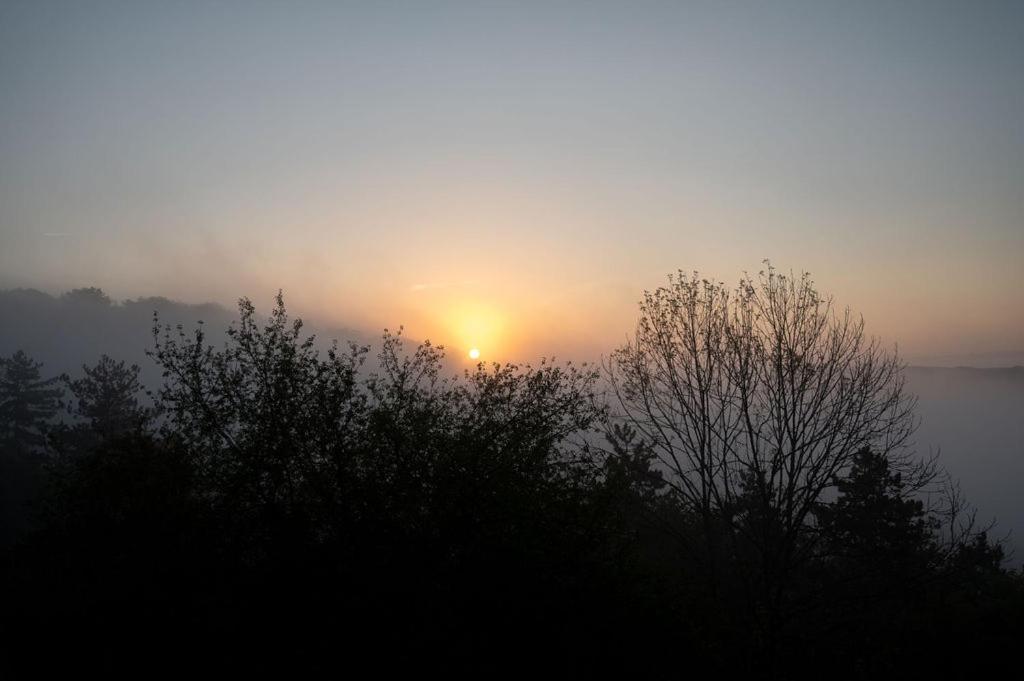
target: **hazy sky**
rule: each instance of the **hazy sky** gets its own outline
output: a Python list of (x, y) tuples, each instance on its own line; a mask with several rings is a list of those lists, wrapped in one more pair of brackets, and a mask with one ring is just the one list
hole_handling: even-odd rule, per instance
[(0, 287), (31, 285), (53, 291), (96, 284), (116, 297), (151, 295), (228, 302), (244, 294), (264, 302), (281, 286), (294, 307), (323, 322), (370, 328), (405, 323), (410, 333), (496, 358), (601, 352), (618, 342), (632, 325), (640, 293), (681, 267), (731, 282), (769, 257), (782, 269), (810, 270), (821, 288), (865, 315), (872, 331), (899, 343), (910, 356), (1021, 351), (1024, 343), (1024, 2), (493, 3), (20, 2), (0, 2)]

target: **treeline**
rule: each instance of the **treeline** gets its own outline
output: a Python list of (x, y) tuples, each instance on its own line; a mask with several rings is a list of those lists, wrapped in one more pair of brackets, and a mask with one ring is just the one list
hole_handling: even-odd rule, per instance
[[(63, 373), (78, 374), (83, 364), (91, 364), (104, 354), (140, 366), (140, 376), (145, 384), (159, 384), (159, 374), (145, 353), (152, 340), (152, 320), (154, 312), (158, 312), (162, 323), (192, 327), (201, 319), (211, 331), (211, 340), (220, 345), (223, 332), (235, 318), (235, 310), (214, 303), (190, 304), (162, 297), (141, 297), (117, 301), (98, 287), (76, 288), (55, 296), (32, 288), (0, 290), (0, 348), (0, 356), (10, 356), (20, 349), (30, 353), (33, 359), (43, 363), (46, 371), (55, 375)], [(351, 339), (365, 345), (376, 339), (360, 330), (348, 328), (318, 327), (314, 329), (318, 337)]]
[[(278, 299), (273, 315), (261, 323), (247, 300), (224, 345), (157, 323), (150, 354), (164, 374), (160, 388), (147, 395), (136, 367), (105, 357), (75, 377), (51, 377), (23, 351), (4, 358), (0, 375), (0, 447), (3, 535), (0, 673), (36, 677), (49, 672), (287, 674), (443, 673), (449, 675), (679, 678), (710, 672), (779, 677), (867, 678), (899, 672), (942, 677), (986, 673), (1011, 656), (1024, 628), (1024, 582), (1003, 566), (1003, 547), (967, 522), (955, 495), (929, 501), (935, 469), (911, 464), (879, 436), (901, 432), (893, 410), (873, 412), (867, 400), (845, 418), (829, 400), (866, 377), (896, 379), (858, 364), (836, 367), (835, 392), (822, 378), (843, 354), (814, 355), (793, 335), (787, 355), (760, 354), (723, 326), (719, 348), (705, 329), (698, 346), (664, 335), (654, 297), (643, 307), (637, 339), (614, 355), (603, 376), (591, 367), (492, 365), (451, 378), (443, 369), (441, 349), (425, 343), (407, 352), (400, 336), (385, 333), (370, 371), (363, 366), (370, 350), (353, 345), (320, 353)], [(722, 291), (687, 279), (666, 316), (686, 332)], [(801, 436), (796, 408), (780, 385), (809, 385), (815, 375), (821, 399), (808, 402), (844, 436), (819, 447), (822, 425), (810, 420)], [(777, 384), (722, 371), (733, 360), (760, 362), (786, 380)], [(734, 413), (723, 404), (754, 404), (764, 391), (774, 398)], [(773, 440), (773, 420), (786, 437)], [(744, 438), (729, 439), (743, 421)]]
[(0, 355), (8, 357), (20, 349), (31, 353), (33, 359), (43, 363), (48, 372), (76, 374), (83, 363), (94, 363), (103, 353), (142, 366), (143, 379), (150, 380), (150, 367), (144, 353), (151, 341), (151, 322), (154, 311), (158, 311), (165, 323), (193, 325), (199, 318), (217, 329), (227, 328), (233, 318), (233, 311), (214, 304), (192, 305), (157, 297), (116, 301), (99, 288), (78, 288), (56, 296), (34, 289), (0, 290)]

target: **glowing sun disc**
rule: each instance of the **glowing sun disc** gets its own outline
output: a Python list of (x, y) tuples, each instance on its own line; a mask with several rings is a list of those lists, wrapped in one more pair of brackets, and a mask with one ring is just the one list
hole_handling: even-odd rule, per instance
[(468, 354), (470, 358), (475, 360), (480, 358), (480, 353), (479, 349), (474, 347), (474, 348), (470, 349)]

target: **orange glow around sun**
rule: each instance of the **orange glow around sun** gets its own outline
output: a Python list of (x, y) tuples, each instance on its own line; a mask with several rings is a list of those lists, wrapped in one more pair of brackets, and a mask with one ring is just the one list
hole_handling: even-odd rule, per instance
[(453, 346), (462, 348), (470, 360), (478, 360), (482, 354), (481, 348), (485, 348), (493, 355), (494, 348), (502, 348), (505, 344), (504, 332), (505, 322), (504, 316), (491, 306), (483, 303), (467, 303), (453, 305), (443, 317), (444, 336), (448, 337), (449, 341)]

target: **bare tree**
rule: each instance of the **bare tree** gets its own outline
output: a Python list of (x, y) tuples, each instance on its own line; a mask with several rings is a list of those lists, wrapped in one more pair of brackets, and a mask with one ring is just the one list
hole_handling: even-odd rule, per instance
[(665, 472), (671, 495), (703, 526), (699, 532), (713, 557), (742, 545), (754, 564), (751, 581), (756, 619), (769, 631), (777, 627), (789, 575), (813, 550), (813, 509), (830, 491), (857, 451), (867, 447), (890, 458), (895, 465), (913, 467), (905, 447), (916, 426), (913, 397), (906, 393), (899, 357), (865, 334), (863, 320), (847, 310), (837, 312), (830, 298), (819, 296), (809, 275), (784, 276), (769, 265), (755, 277), (744, 276), (735, 289), (683, 272), (669, 278), (669, 285), (645, 294), (634, 336), (605, 362), (617, 417), (635, 429), (655, 454)]

